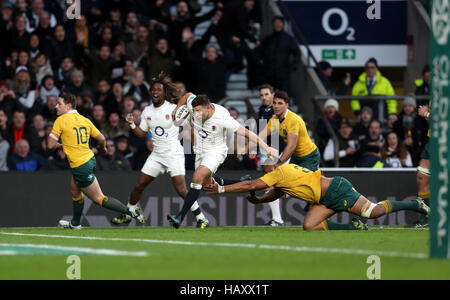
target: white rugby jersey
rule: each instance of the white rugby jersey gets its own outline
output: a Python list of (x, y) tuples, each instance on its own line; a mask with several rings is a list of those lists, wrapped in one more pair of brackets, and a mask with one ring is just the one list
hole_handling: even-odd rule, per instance
[(152, 105), (146, 107), (141, 115), (141, 121), (139, 126), (143, 131), (151, 133), (154, 147), (154, 153), (184, 153), (183, 148), (178, 138), (179, 132), (179, 127), (175, 126), (172, 119), (172, 111), (175, 109), (176, 105), (166, 101), (159, 107), (155, 107)]
[(194, 128), (194, 137), (195, 141), (194, 150), (195, 154), (199, 154), (212, 151), (219, 153), (227, 153), (228, 151), (226, 135), (228, 130), (235, 132), (241, 126), (239, 122), (234, 119), (230, 114), (227, 109), (220, 105), (216, 104), (212, 104), (215, 109), (214, 113), (211, 118), (203, 122), (201, 118), (195, 118), (195, 114), (193, 112), (192, 102), (196, 96), (190, 96), (187, 101), (187, 106), (191, 112)]

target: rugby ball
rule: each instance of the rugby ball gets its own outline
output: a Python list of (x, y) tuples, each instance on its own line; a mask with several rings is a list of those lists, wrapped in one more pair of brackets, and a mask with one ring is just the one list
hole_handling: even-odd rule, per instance
[(174, 115), (174, 124), (177, 126), (183, 126), (189, 124), (191, 120), (191, 114), (187, 106), (185, 105), (181, 105), (176, 111)]

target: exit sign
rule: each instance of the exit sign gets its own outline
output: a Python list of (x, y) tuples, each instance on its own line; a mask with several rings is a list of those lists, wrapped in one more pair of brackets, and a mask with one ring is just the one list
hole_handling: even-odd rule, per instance
[(355, 60), (356, 58), (356, 49), (322, 49), (322, 60)]

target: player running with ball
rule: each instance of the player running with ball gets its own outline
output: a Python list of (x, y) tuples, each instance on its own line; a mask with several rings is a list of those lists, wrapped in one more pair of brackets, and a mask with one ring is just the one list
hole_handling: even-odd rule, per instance
[[(186, 200), (187, 190), (185, 179), (185, 163), (184, 150), (178, 138), (180, 128), (175, 125), (172, 118), (172, 113), (176, 106), (171, 101), (176, 97), (177, 87), (173, 84), (164, 82), (164, 75), (162, 72), (157, 79), (156, 77), (151, 84), (150, 92), (153, 105), (147, 106), (142, 113), (139, 128), (134, 123), (134, 119), (132, 114), (127, 115), (127, 119), (133, 132), (140, 138), (145, 139), (150, 131), (153, 141), (154, 149), (148, 158), (142, 169), (137, 182), (129, 198), (128, 208), (132, 211), (136, 210), (138, 201), (141, 199), (144, 189), (157, 177), (161, 174), (168, 172), (172, 179), (173, 184), (179, 196)], [(210, 224), (201, 211), (196, 201), (189, 207), (196, 217), (198, 228), (205, 228)], [(129, 223), (132, 219), (127, 215), (122, 215), (112, 219), (112, 223), (116, 224)]]
[(257, 144), (271, 157), (277, 157), (278, 151), (270, 147), (255, 134), (242, 126), (234, 119), (230, 115), (227, 109), (217, 104), (213, 104), (206, 95), (200, 95), (196, 96), (191, 93), (187, 93), (179, 102), (173, 113), (173, 116), (182, 105), (186, 105), (191, 114), (192, 118), (194, 137), (195, 169), (189, 191), (187, 195), (181, 211), (176, 216), (168, 215), (167, 218), (174, 228), (179, 228), (187, 212), (194, 202), (197, 200), (204, 185), (212, 183), (213, 175), (226, 158), (228, 150), (226, 142), (226, 134), (228, 129), (239, 135), (247, 137), (253, 142)]

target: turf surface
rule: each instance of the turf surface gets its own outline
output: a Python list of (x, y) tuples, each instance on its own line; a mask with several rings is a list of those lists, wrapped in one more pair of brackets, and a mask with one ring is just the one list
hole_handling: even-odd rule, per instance
[[(428, 259), (429, 230), (373, 227), (371, 231), (346, 231), (306, 232), (297, 227), (215, 227), (204, 230), (187, 227), (177, 230), (165, 227), (118, 227), (112, 228), (85, 228), (80, 231), (51, 228), (0, 228), (0, 279), (66, 279), (67, 264), (66, 259), (72, 252), (81, 258), (81, 279), (130, 279), (195, 280), (200, 279), (213, 280), (231, 279), (235, 280), (316, 279), (367, 279), (368, 258), (371, 254), (378, 255), (381, 260), (381, 279), (450, 279), (450, 260)], [(122, 256), (109, 255), (112, 250), (119, 251)], [(103, 248), (104, 253), (96, 255), (91, 253)]]

